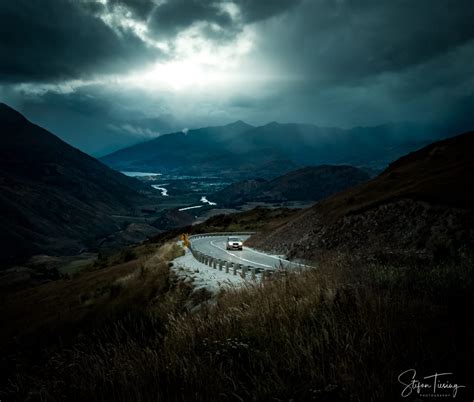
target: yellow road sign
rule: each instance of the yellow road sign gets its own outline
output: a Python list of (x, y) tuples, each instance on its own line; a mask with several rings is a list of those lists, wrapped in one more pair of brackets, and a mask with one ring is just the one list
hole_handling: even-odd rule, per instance
[(184, 233), (180, 235), (179, 239), (183, 242), (183, 246), (185, 247), (189, 247), (189, 235), (186, 233)]

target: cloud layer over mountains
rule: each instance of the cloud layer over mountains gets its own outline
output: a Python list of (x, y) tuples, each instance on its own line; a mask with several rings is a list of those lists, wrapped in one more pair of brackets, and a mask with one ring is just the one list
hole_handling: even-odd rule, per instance
[(474, 2), (467, 0), (448, 2), (437, 0), (406, 1), (342, 0), (331, 2), (307, 0), (277, 0), (271, 1), (229, 0), (17, 0), (0, 5), (0, 50), (4, 56), (0, 62), (0, 98), (73, 144), (89, 152), (101, 152), (142, 139), (140, 134), (225, 123), (239, 118), (258, 125), (273, 120), (306, 122), (329, 126), (373, 125), (386, 122), (407, 120), (446, 121), (465, 128), (474, 123), (465, 117), (473, 107), (474, 91)]

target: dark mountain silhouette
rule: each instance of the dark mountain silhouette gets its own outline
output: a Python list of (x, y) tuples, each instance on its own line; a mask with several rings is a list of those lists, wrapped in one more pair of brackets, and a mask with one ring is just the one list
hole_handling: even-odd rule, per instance
[[(246, 178), (264, 177), (273, 178), (293, 170), (298, 166), (330, 164), (345, 164), (379, 169), (385, 167), (391, 161), (410, 151), (443, 137), (438, 130), (417, 124), (389, 124), (373, 127), (359, 127), (348, 130), (336, 128), (323, 128), (312, 125), (296, 124), (281, 124), (273, 122), (261, 127), (253, 127), (240, 121), (226, 126), (205, 128), (164, 135), (155, 139), (120, 150), (103, 157), (102, 161), (110, 166), (120, 170), (151, 170), (167, 173), (202, 175), (218, 173), (223, 176)], [(276, 167), (281, 165), (275, 161), (288, 161), (293, 165), (293, 169), (275, 170), (273, 174), (263, 166), (273, 163)]]
[(4, 104), (0, 104), (0, 201), (1, 217), (0, 245), (2, 249), (0, 256), (0, 263), (4, 265), (23, 260), (36, 253), (78, 253), (81, 248), (94, 244), (97, 239), (121, 228), (111, 216), (115, 214), (124, 214), (131, 208), (144, 200), (139, 192), (143, 185), (139, 181), (125, 176), (107, 167), (97, 160), (70, 146), (51, 133), (33, 124), (16, 111)]
[(468, 132), (452, 138), (434, 143), (395, 161), (375, 179), (321, 201), (311, 208), (303, 211), (287, 223), (276, 229), (263, 231), (250, 240), (249, 245), (286, 253), (291, 256), (315, 260), (321, 252), (331, 250), (339, 252), (397, 256), (396, 260), (403, 262), (403, 257), (437, 259), (445, 257), (462, 258), (473, 251), (474, 239), (474, 187), (472, 179), (474, 172), (474, 132)]
[(343, 165), (339, 166), (325, 165), (320, 166), (306, 167), (288, 173), (269, 181), (258, 179), (251, 179), (234, 183), (220, 191), (212, 195), (212, 199), (223, 205), (232, 206), (254, 201), (267, 202), (300, 201), (317, 201), (343, 190), (357, 185), (365, 181), (369, 180), (369, 175), (360, 169), (350, 166)]

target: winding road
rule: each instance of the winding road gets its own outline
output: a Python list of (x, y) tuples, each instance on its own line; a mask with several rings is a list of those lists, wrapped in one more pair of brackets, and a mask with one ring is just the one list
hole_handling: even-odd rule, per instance
[[(226, 250), (226, 246), (227, 236), (210, 236), (191, 239), (191, 244), (194, 250), (196, 250), (211, 257), (239, 264), (247, 265), (266, 270), (270, 269), (274, 270), (282, 266), (288, 267), (298, 265), (279, 257), (263, 253), (244, 246), (243, 251), (231, 250)], [(240, 235), (239, 238), (243, 241), (250, 237), (247, 235)]]

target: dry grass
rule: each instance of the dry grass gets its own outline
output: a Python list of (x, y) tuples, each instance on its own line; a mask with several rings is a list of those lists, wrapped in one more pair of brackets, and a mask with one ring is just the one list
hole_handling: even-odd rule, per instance
[[(141, 305), (155, 294), (154, 285), (168, 282), (168, 262), (183, 251), (177, 247), (168, 244), (143, 254), (140, 258), (125, 262), (111, 262), (103, 267), (79, 273), (72, 278), (56, 280), (39, 286), (13, 291), (4, 290), (0, 294), (0, 350), (9, 352), (13, 346), (21, 342), (30, 342), (47, 343), (51, 337), (56, 338), (58, 333), (62, 338), (68, 333), (73, 333), (87, 325), (95, 326), (97, 322), (103, 321), (105, 315), (127, 310), (136, 305)], [(130, 278), (129, 285), (124, 287), (123, 278)]]
[[(468, 375), (473, 362), (472, 350), (473, 328), (471, 320), (455, 312), (461, 307), (472, 308), (472, 282), (459, 283), (456, 278), (472, 278), (472, 267), (446, 267), (432, 280), (417, 273), (409, 282), (406, 272), (392, 270), (388, 267), (355, 266), (334, 258), (324, 261), (319, 269), (301, 274), (287, 274), (262, 286), (220, 294), (214, 304), (203, 304), (199, 311), (192, 313), (183, 307), (190, 296), (189, 289), (180, 285), (171, 286), (165, 258), (143, 264), (143, 269), (116, 281), (118, 289), (112, 297), (122, 308), (122, 314), (115, 316), (98, 329), (83, 332), (66, 346), (51, 345), (44, 351), (44, 356), (28, 369), (18, 370), (11, 382), (7, 396), (25, 400), (96, 400), (139, 401), (172, 400), (181, 401), (236, 400), (367, 401), (398, 400), (400, 392), (396, 379), (399, 372), (413, 367), (425, 371), (444, 369), (451, 370), (459, 376)], [(439, 283), (445, 283), (443, 296), (438, 300)]]

